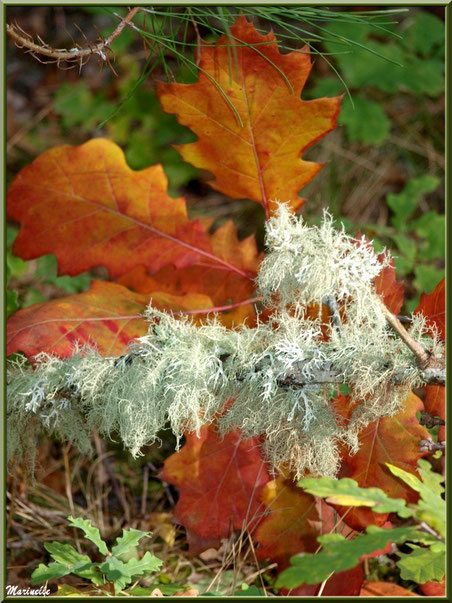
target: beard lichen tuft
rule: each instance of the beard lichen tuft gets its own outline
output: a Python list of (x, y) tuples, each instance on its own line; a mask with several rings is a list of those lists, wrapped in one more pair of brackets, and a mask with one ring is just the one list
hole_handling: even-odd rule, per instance
[[(357, 435), (369, 422), (398, 412), (411, 388), (423, 382), (413, 354), (389, 328), (373, 286), (374, 279), (390, 260), (388, 253), (378, 258), (369, 241), (352, 239), (342, 230), (335, 230), (327, 213), (319, 226), (309, 227), (282, 204), (267, 226), (267, 252), (256, 281), (260, 292), (272, 312), (269, 321), (229, 330), (214, 317), (198, 327), (187, 317), (178, 318), (149, 306), (146, 315), (149, 325), (148, 334), (131, 344), (125, 357), (105, 358), (89, 347), (78, 348), (70, 358), (61, 359), (43, 353), (35, 357), (34, 371), (22, 360), (11, 363), (8, 370), (8, 453), (10, 458), (36, 449), (37, 422), (44, 431), (73, 442), (84, 452), (90, 451), (90, 436), (94, 429), (105, 437), (119, 437), (135, 457), (145, 445), (157, 442), (159, 432), (169, 425), (179, 442), (185, 431), (198, 433), (202, 425), (213, 423), (221, 435), (239, 428), (245, 437), (258, 437), (264, 454), (272, 469), (288, 471), (297, 479), (308, 472), (314, 475), (336, 475), (340, 461), (339, 449), (346, 444), (353, 453), (357, 450)], [(437, 356), (445, 353), (437, 334), (429, 330), (422, 316), (415, 316), (410, 335)], [(346, 421), (336, 410), (332, 401), (337, 395), (337, 383), (349, 386), (351, 414)], [(326, 303), (340, 307), (336, 320), (322, 320), (322, 313), (311, 310)], [(390, 383), (394, 375), (403, 376), (401, 386)], [(332, 381), (324, 378), (333, 371), (336, 378)]]

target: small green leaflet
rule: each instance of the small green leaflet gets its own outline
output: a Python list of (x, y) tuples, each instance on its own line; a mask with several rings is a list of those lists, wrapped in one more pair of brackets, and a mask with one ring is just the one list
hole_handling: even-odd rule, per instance
[[(80, 554), (70, 544), (63, 544), (55, 541), (53, 542), (44, 544), (44, 546), (56, 563), (52, 563), (47, 567), (42, 563), (32, 576), (38, 581), (42, 581), (50, 578), (41, 578), (42, 574), (60, 572), (61, 570), (57, 566), (63, 566), (68, 570), (63, 575), (72, 573), (88, 580), (99, 586), (105, 583), (101, 575), (96, 566), (87, 555)], [(52, 575), (52, 578), (62, 577), (59, 575)]]
[(106, 561), (99, 566), (99, 568), (103, 574), (105, 574), (107, 581), (114, 582), (116, 594), (132, 581), (131, 573), (127, 569), (123, 562), (115, 557), (108, 557)]
[(112, 554), (119, 558), (124, 555), (126, 555), (134, 550), (142, 538), (150, 536), (150, 532), (144, 532), (139, 530), (133, 529), (127, 530), (123, 530), (123, 535), (117, 538), (116, 543), (112, 548)]
[(145, 574), (154, 572), (161, 568), (163, 562), (148, 551), (147, 551), (141, 559), (130, 559), (125, 565), (125, 567), (132, 576)]
[(52, 562), (47, 566), (43, 564), (39, 564), (38, 568), (34, 570), (30, 578), (31, 584), (36, 584), (41, 582), (45, 582), (62, 577), (72, 572), (72, 570), (65, 565), (60, 563)]
[(429, 175), (425, 175), (418, 178), (410, 179), (400, 194), (388, 194), (386, 198), (386, 202), (394, 214), (391, 220), (392, 225), (399, 231), (406, 230), (408, 218), (412, 215), (417, 208), (423, 195), (433, 192), (438, 186), (440, 182), (438, 178)]
[(419, 470), (422, 480), (421, 482), (416, 476), (388, 463), (385, 463), (391, 472), (414, 490), (420, 493), (420, 499), (416, 505), (411, 505), (415, 516), (418, 520), (426, 523), (440, 534), (445, 537), (446, 527), (445, 523), (446, 515), (446, 510), (445, 501), (441, 495), (444, 490), (442, 483), (443, 479), (441, 475), (432, 472), (431, 465), (426, 461), (421, 458), (418, 462)]
[(347, 137), (351, 142), (355, 141), (377, 146), (381, 145), (389, 136), (391, 127), (391, 123), (384, 111), (381, 104), (377, 102), (358, 95), (353, 95), (353, 105), (349, 98), (344, 99), (338, 121), (342, 125), (346, 126), (347, 130)]
[(419, 584), (432, 581), (442, 581), (445, 573), (445, 548), (443, 542), (443, 550), (433, 551), (430, 549), (412, 546), (413, 550), (410, 554), (396, 553), (402, 558), (396, 563), (401, 571), (401, 577), (405, 580), (411, 580)]
[(71, 526), (81, 529), (85, 534), (86, 538), (94, 543), (97, 547), (100, 552), (104, 555), (108, 555), (109, 551), (105, 543), (102, 539), (98, 528), (93, 527), (90, 521), (85, 519), (79, 518), (74, 518), (69, 515), (68, 519)]
[(339, 480), (328, 477), (320, 478), (303, 478), (297, 484), (307, 492), (326, 499), (328, 503), (346, 506), (361, 506), (372, 507), (372, 511), (379, 513), (396, 513), (401, 517), (406, 518), (412, 516), (412, 511), (406, 507), (406, 503), (404, 499), (395, 499), (388, 497), (384, 491), (378, 488), (361, 488), (355, 480), (347, 478), (343, 478)]

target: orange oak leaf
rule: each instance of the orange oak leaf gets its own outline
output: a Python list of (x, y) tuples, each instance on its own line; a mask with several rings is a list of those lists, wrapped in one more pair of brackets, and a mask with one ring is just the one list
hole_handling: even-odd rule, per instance
[(157, 88), (161, 104), (166, 112), (176, 114), (179, 122), (189, 127), (198, 137), (199, 141), (175, 147), (186, 161), (213, 174), (215, 180), (208, 182), (213, 188), (235, 199), (251, 199), (261, 203), (268, 219), (278, 200), (290, 202), (295, 211), (305, 202), (297, 194), (318, 172), (323, 165), (301, 159), (303, 152), (335, 127), (340, 107), (340, 98), (324, 98), (308, 101), (301, 100), (300, 95), (310, 71), (311, 64), (308, 47), (285, 54), (279, 53), (277, 41), (273, 32), (262, 36), (245, 17), (239, 17), (226, 35), (221, 37), (216, 44), (201, 44), (198, 82), (190, 85), (158, 82)]
[(445, 582), (445, 578), (441, 583), (435, 582), (428, 582), (419, 585), (420, 590), (425, 596), (432, 597), (445, 597), (446, 595)]
[[(361, 487), (379, 487), (389, 496), (393, 498), (403, 498), (409, 502), (416, 502), (418, 496), (413, 490), (391, 474), (385, 463), (390, 463), (416, 475), (417, 460), (424, 455), (419, 450), (419, 441), (429, 437), (429, 433), (417, 420), (416, 413), (424, 408), (421, 400), (411, 392), (406, 399), (402, 408), (396, 415), (381, 418), (364, 429), (359, 436), (360, 449), (353, 457), (345, 451), (339, 477), (347, 477), (356, 480)], [(346, 524), (356, 530), (363, 530), (367, 525), (372, 524), (380, 526), (386, 522), (388, 514), (375, 513), (365, 508), (351, 508), (346, 515), (344, 507), (339, 507)], [(344, 417), (349, 411), (347, 405), (347, 396), (341, 396), (333, 402), (335, 406)]]
[(386, 306), (393, 314), (398, 315), (401, 309), (404, 301), (404, 283), (396, 281), (395, 272), (394, 260), (391, 260), (391, 264), (382, 269), (380, 273), (375, 280), (375, 290), (377, 294), (381, 295)]
[(77, 342), (96, 346), (100, 353), (107, 355), (120, 355), (132, 339), (144, 335), (147, 331), (147, 323), (141, 316), (147, 304), (147, 296), (136, 294), (117, 284), (93, 280), (90, 290), (79, 294), (34, 305), (16, 312), (8, 319), (7, 340), (7, 354), (22, 350), (29, 358), (41, 352), (50, 352), (62, 357), (71, 355)]
[(182, 198), (174, 199), (167, 194), (167, 179), (161, 166), (157, 165), (140, 171), (133, 171), (128, 167), (122, 149), (106, 139), (94, 139), (78, 147), (64, 145), (45, 152), (19, 173), (8, 191), (8, 215), (22, 225), (14, 244), (14, 252), (25, 260), (54, 252), (58, 262), (59, 274), (75, 275), (95, 266), (107, 266), (111, 278), (115, 278), (141, 264), (145, 265), (149, 271), (156, 271), (168, 265), (184, 268), (202, 259), (223, 269), (239, 272), (245, 279), (248, 275), (214, 255), (203, 225), (200, 221), (188, 221), (185, 202)]
[(360, 597), (402, 597), (407, 596), (418, 597), (419, 595), (395, 583), (378, 581), (373, 581), (364, 583), (359, 594)]
[[(445, 390), (445, 386), (426, 386), (424, 402), (425, 410), (428, 411), (430, 415), (440, 417), (444, 422), (446, 419)], [(440, 425), (438, 433), (438, 441), (441, 442), (445, 441), (446, 437), (445, 425)]]
[(415, 311), (415, 313), (421, 312), (428, 318), (430, 322), (436, 325), (440, 337), (445, 341), (446, 331), (445, 300), (445, 279), (442, 279), (431, 294), (422, 294), (419, 304)]
[[(93, 281), (90, 290), (79, 294), (34, 305), (16, 312), (8, 319), (7, 340), (7, 355), (20, 350), (30, 358), (41, 352), (53, 353), (63, 358), (72, 354), (77, 343), (93, 345), (102, 355), (120, 355), (125, 351), (130, 341), (147, 333), (148, 324), (142, 316), (151, 296), (135, 293), (118, 284), (100, 281)], [(152, 296), (152, 302), (155, 307), (178, 312), (212, 304), (211, 299), (203, 295), (191, 294), (184, 296), (174, 296), (164, 293), (157, 293)]]
[(246, 301), (255, 295), (254, 279), (257, 274), (261, 256), (258, 252), (254, 235), (239, 242), (235, 225), (229, 220), (209, 237), (213, 253), (217, 257), (234, 266), (250, 277), (244, 277), (240, 273), (221, 269), (221, 267), (203, 259), (191, 266), (183, 269), (178, 269), (173, 266), (168, 266), (153, 274), (149, 274), (144, 265), (138, 266), (118, 279), (118, 282), (139, 293), (150, 293), (154, 291), (162, 291), (178, 295), (197, 293), (209, 296), (214, 303), (210, 307), (222, 307), (230, 305), (231, 307), (221, 313), (221, 321), (227, 326), (238, 325), (246, 322), (248, 326), (254, 326), (256, 317), (253, 305)]
[(298, 487), (292, 480), (280, 476), (266, 484), (262, 492), (262, 500), (266, 507), (265, 516), (253, 535), (253, 539), (260, 544), (256, 551), (260, 560), (270, 559), (278, 564), (280, 570), (287, 566), (292, 555), (302, 552), (313, 552), (318, 548), (317, 537), (323, 533), (324, 525), (333, 513), (332, 509)]
[[(431, 294), (422, 294), (419, 304), (414, 313), (423, 313), (437, 328), (439, 336), (445, 341), (446, 331), (445, 298), (445, 279), (442, 279)], [(438, 416), (444, 420), (446, 415), (445, 406), (445, 386), (427, 386), (425, 398), (424, 402), (425, 408), (431, 415)], [(439, 442), (444, 441), (446, 437), (445, 426), (440, 426), (438, 437)]]
[(263, 510), (259, 497), (262, 488), (269, 480), (269, 475), (255, 439), (244, 440), (238, 431), (228, 433), (222, 440), (212, 427), (202, 427), (199, 438), (194, 434), (187, 434), (185, 444), (181, 450), (167, 458), (159, 478), (180, 488), (180, 497), (174, 511), (176, 521), (211, 545), (213, 541), (230, 536), (232, 530), (252, 529), (261, 516)]

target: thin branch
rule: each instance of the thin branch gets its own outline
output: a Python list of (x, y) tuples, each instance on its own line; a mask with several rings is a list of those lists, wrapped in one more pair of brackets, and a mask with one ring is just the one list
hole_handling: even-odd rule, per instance
[[(347, 383), (347, 378), (342, 371), (329, 366), (324, 368), (320, 368), (314, 376), (308, 380), (295, 373), (286, 375), (283, 379), (279, 380), (279, 384), (283, 386), (288, 386), (301, 387), (312, 384), (336, 384)], [(446, 377), (446, 369), (428, 368), (420, 371), (420, 377), (424, 384), (433, 385), (445, 385)], [(401, 385), (406, 382), (410, 375), (410, 370), (400, 372), (395, 372), (389, 381), (394, 385)]]
[(417, 342), (411, 337), (397, 317), (390, 312), (380, 297), (376, 296), (379, 302), (382, 311), (391, 327), (399, 336), (416, 357), (421, 368), (425, 369), (431, 366), (431, 355)]
[(107, 61), (107, 54), (113, 41), (121, 34), (124, 29), (133, 19), (142, 7), (133, 7), (129, 12), (120, 22), (111, 34), (104, 40), (96, 44), (87, 43), (86, 47), (73, 48), (69, 50), (65, 49), (56, 49), (43, 42), (38, 35), (39, 44), (35, 43), (30, 35), (22, 30), (18, 25), (7, 24), (6, 27), (7, 34), (15, 40), (16, 44), (19, 48), (26, 48), (36, 58), (40, 55), (53, 59), (59, 63), (60, 61), (73, 62), (78, 62), (83, 66), (83, 59), (88, 58), (94, 55), (98, 55), (102, 61)]

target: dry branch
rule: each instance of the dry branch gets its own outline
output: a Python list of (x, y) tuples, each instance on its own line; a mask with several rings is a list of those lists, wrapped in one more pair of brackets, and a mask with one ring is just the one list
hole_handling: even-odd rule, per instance
[(113, 41), (120, 35), (126, 26), (130, 24), (135, 16), (141, 10), (141, 6), (130, 9), (126, 17), (123, 18), (111, 34), (106, 38), (95, 44), (88, 44), (84, 47), (77, 45), (77, 48), (67, 49), (57, 49), (52, 47), (41, 40), (38, 35), (39, 44), (35, 43), (32, 36), (23, 30), (16, 24), (7, 24), (6, 27), (7, 34), (15, 40), (16, 44), (19, 48), (24, 48), (39, 60), (39, 55), (46, 57), (57, 63), (64, 62), (78, 63), (80, 67), (84, 64), (84, 60), (96, 55), (103, 61), (108, 61), (107, 54)]

